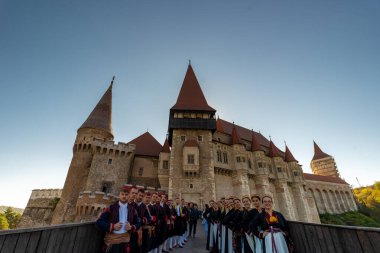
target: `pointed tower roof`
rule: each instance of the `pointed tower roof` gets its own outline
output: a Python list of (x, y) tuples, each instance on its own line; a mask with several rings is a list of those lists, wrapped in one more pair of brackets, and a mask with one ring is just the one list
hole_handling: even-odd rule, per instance
[(216, 110), (208, 105), (208, 104), (200, 86), (193, 70), (191, 64), (189, 64), (180, 92), (175, 105), (170, 109), (181, 110), (207, 111), (215, 112)]
[(164, 153), (170, 153), (170, 147), (169, 145), (168, 138), (166, 138), (163, 146), (161, 152)]
[(320, 148), (316, 143), (314, 140), (314, 155), (312, 160), (316, 160), (325, 158), (330, 157), (331, 157), (331, 156), (323, 152)]
[(161, 153), (162, 148), (161, 144), (147, 131), (147, 132), (130, 141), (128, 144), (135, 144), (136, 146), (135, 153), (136, 155), (153, 156), (159, 156), (160, 151)]
[(235, 144), (243, 144), (237, 130), (236, 129), (235, 125), (233, 125), (232, 134), (232, 142), (233, 146)]
[(263, 151), (263, 150), (261, 146), (257, 140), (257, 139), (254, 132), (252, 131), (251, 149), (251, 151)]
[(97, 104), (84, 123), (83, 123), (79, 129), (86, 128), (90, 128), (102, 130), (107, 132), (113, 135), (112, 124), (112, 90), (114, 78), (114, 76), (109, 87)]
[(224, 133), (224, 131), (221, 120), (220, 120), (218, 116), (216, 123), (216, 131), (223, 133)]
[(278, 149), (272, 141), (273, 140), (270, 140), (269, 151), (269, 152), (268, 156), (271, 157), (282, 157), (279, 150)]
[(285, 153), (285, 161), (288, 162), (298, 162), (294, 157), (287, 145), (284, 146), (286, 146)]

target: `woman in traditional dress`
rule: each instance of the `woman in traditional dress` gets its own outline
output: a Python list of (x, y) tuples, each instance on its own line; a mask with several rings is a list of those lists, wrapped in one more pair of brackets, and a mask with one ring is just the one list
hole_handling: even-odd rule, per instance
[(234, 203), (235, 207), (235, 211), (233, 221), (232, 219), (233, 227), (234, 251), (236, 253), (248, 253), (244, 246), (244, 239), (243, 220), (244, 210), (242, 206), (241, 201), (239, 198), (235, 198)]
[[(249, 216), (251, 209), (251, 201), (249, 196), (243, 196), (242, 199), (243, 206), (241, 219), (240, 220), (239, 232), (241, 235), (241, 239), (242, 247), (241, 245), (242, 251), (244, 253), (253, 253), (254, 243), (252, 237), (248, 234), (246, 233), (249, 233), (249, 225), (250, 221)], [(249, 244), (251, 243), (252, 245)]]
[(225, 234), (226, 234), (225, 239), (225, 249), (224, 253), (233, 253), (233, 225), (232, 221), (236, 212), (234, 202), (235, 197), (230, 197), (227, 201), (227, 209), (224, 216), (222, 223), (223, 223), (226, 229)]
[(263, 253), (289, 253), (287, 245), (285, 238), (288, 234), (288, 230), (289, 231), (287, 222), (283, 215), (279, 212), (273, 210), (273, 200), (271, 196), (265, 195), (262, 199), (262, 203), (265, 211), (261, 212), (254, 223), (254, 231), (255, 235), (263, 239)]
[(209, 243), (209, 247), (210, 252), (217, 253), (219, 252), (218, 242), (219, 244), (218, 235), (218, 229), (220, 221), (220, 211), (218, 206), (216, 202), (212, 202), (212, 209), (210, 213), (209, 219), (210, 223), (209, 236), (210, 238)]
[[(253, 207), (249, 212), (246, 218), (245, 224), (249, 224), (249, 228), (247, 228), (247, 234), (250, 235), (253, 240), (255, 253), (261, 253), (263, 252), (262, 245), (262, 241), (258, 236), (254, 235), (253, 230), (254, 232), (254, 224), (256, 219), (263, 210), (262, 206), (261, 205), (261, 199), (259, 195), (255, 194), (254, 193), (251, 197), (251, 203)], [(260, 228), (257, 229), (260, 230)]]

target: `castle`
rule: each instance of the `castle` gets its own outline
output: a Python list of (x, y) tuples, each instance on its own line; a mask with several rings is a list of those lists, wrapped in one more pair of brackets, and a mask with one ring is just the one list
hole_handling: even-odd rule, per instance
[(148, 131), (127, 143), (115, 143), (112, 128), (112, 92), (113, 80), (107, 90), (86, 120), (77, 131), (77, 136), (73, 146), (73, 155), (63, 190), (34, 190), (25, 210), (19, 226), (23, 227), (94, 220), (102, 209), (117, 199), (119, 186), (129, 183), (167, 191), (170, 199), (178, 195), (188, 201), (196, 202), (202, 207), (210, 200), (232, 195), (237, 196), (256, 194), (272, 194), (276, 208), (290, 220), (295, 220), (320, 223), (319, 213), (340, 213), (358, 209), (350, 187), (340, 176), (333, 157), (323, 152), (314, 141), (314, 156), (311, 162), (312, 174), (303, 173), (302, 169), (286, 145), (284, 152), (277, 148), (273, 141), (266, 138), (261, 134), (214, 116), (217, 111), (208, 104), (190, 63), (175, 105), (170, 109), (169, 118), (168, 135), (162, 146)]

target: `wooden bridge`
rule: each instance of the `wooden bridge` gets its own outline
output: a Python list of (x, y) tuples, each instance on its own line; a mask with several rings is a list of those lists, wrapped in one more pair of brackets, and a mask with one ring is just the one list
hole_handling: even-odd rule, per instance
[[(0, 231), (0, 253), (21, 253), (25, 252), (30, 253), (38, 252), (55, 253), (85, 253), (100, 253), (102, 241), (102, 233), (97, 230), (93, 222), (89, 223), (85, 223), (69, 224), (36, 228)], [(290, 226), (291, 235), (294, 241), (296, 253), (364, 253), (375, 253), (380, 251), (380, 229), (342, 226), (296, 222), (289, 222)], [(205, 245), (205, 238), (204, 233), (200, 233), (195, 239), (190, 239), (189, 245), (180, 252), (199, 252), (193, 246), (197, 245), (198, 249), (201, 244)], [(197, 229), (202, 230), (201, 225)], [(185, 251), (186, 248), (191, 251)]]

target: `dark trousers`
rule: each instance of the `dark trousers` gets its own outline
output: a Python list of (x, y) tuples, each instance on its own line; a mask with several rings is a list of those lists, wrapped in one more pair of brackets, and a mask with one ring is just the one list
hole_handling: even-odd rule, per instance
[(190, 237), (193, 231), (193, 235), (194, 235), (196, 234), (197, 220), (189, 220), (189, 235)]

